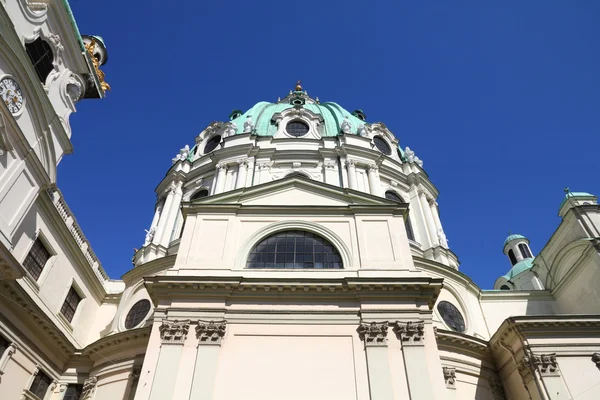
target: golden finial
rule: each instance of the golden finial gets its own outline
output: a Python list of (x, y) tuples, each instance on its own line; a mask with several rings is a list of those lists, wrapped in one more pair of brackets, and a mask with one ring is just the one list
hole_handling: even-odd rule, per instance
[(88, 44), (84, 44), (85, 48), (91, 57), (92, 62), (100, 83), (103, 93), (107, 90), (111, 91), (110, 85), (104, 80), (105, 78), (104, 72), (100, 70), (99, 65), (99, 61), (94, 55), (96, 43), (95, 39), (92, 39)]
[(296, 84), (295, 91), (302, 91), (303, 89), (301, 85), (301, 80), (298, 80)]

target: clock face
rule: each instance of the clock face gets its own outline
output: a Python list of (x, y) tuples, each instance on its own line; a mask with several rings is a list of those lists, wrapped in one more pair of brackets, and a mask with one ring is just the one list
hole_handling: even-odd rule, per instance
[(9, 110), (12, 114), (16, 114), (23, 107), (24, 99), (21, 88), (15, 80), (9, 77), (4, 77), (0, 82), (0, 97), (4, 102)]

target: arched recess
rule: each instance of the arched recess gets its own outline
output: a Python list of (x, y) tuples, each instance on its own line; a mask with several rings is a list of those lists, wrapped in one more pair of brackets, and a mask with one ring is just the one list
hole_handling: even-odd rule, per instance
[(554, 289), (563, 279), (567, 274), (570, 269), (575, 267), (575, 266), (582, 258), (590, 245), (589, 241), (585, 239), (579, 239), (579, 240), (569, 243), (560, 250), (550, 265), (546, 265), (547, 259), (540, 257), (540, 266), (545, 266), (540, 270), (545, 270), (547, 274), (545, 281), (545, 287), (548, 291)]
[[(465, 301), (459, 293), (459, 291), (453, 286), (454, 282), (449, 280), (445, 280), (444, 286), (440, 295), (436, 301), (433, 311), (437, 318), (443, 325), (445, 329), (452, 330), (446, 323), (440, 314), (437, 307), (440, 301), (447, 301), (454, 304), (459, 310), (462, 313), (465, 325), (465, 330), (463, 333), (471, 335), (475, 334), (473, 327), (473, 318)], [(443, 295), (444, 291), (448, 291), (448, 295)]]
[(115, 318), (116, 326), (118, 332), (129, 330), (125, 325), (125, 322), (127, 315), (132, 307), (140, 300), (146, 299), (150, 301), (151, 307), (147, 315), (143, 318), (142, 323), (145, 323), (152, 315), (154, 311), (154, 306), (150, 297), (145, 288), (143, 279), (132, 286), (126, 298), (122, 299)]
[[(265, 238), (273, 234), (281, 231), (298, 230), (310, 232), (318, 235), (329, 241), (337, 250), (342, 258), (343, 268), (338, 271), (355, 269), (352, 254), (349, 247), (338, 235), (329, 229), (319, 224), (310, 221), (292, 220), (291, 221), (277, 222), (273, 223), (261, 228), (255, 232), (240, 246), (234, 265), (234, 269), (245, 269), (246, 263), (249, 255), (252, 249)], [(310, 271), (316, 271), (312, 269)]]

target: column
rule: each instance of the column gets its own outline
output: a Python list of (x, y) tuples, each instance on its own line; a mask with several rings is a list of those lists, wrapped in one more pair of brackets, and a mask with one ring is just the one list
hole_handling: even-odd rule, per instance
[(443, 373), (446, 386), (448, 390), (448, 394), (446, 398), (448, 400), (452, 400), (456, 399), (456, 369), (451, 367), (443, 367)]
[(173, 200), (175, 193), (175, 185), (172, 184), (169, 189), (164, 205), (162, 209), (165, 212), (161, 212), (161, 214), (157, 226), (156, 231), (153, 237), (152, 243), (156, 244), (160, 244), (161, 240), (165, 230), (168, 217), (168, 212), (173, 204)]
[(411, 399), (416, 400), (426, 400), (433, 399), (433, 394), (432, 385), (429, 377), (424, 342), (424, 321), (410, 322), (403, 322), (397, 321), (395, 327), (401, 340), (407, 380)]
[(356, 167), (355, 162), (356, 161), (348, 159), (346, 163), (348, 175), (348, 184), (350, 189), (357, 190), (357, 186)]
[(379, 323), (374, 322), (370, 323), (361, 323), (358, 329), (359, 337), (364, 341), (367, 363), (367, 367), (370, 395), (370, 400), (384, 400), (393, 399), (393, 390), (388, 355), (387, 341), (388, 325), (388, 321)]
[(159, 329), (162, 342), (158, 360), (150, 395), (150, 400), (171, 400), (174, 392), (182, 350), (189, 328), (189, 321), (175, 321), (163, 321)]
[(207, 322), (203, 321), (198, 321), (196, 332), (198, 340), (198, 347), (192, 383), (190, 399), (212, 399), (221, 343), (226, 331), (226, 321), (221, 321), (216, 323), (212, 321)]
[(426, 221), (427, 231), (428, 231), (431, 245), (431, 247), (435, 247), (439, 246), (439, 243), (436, 230), (434, 221), (431, 213), (431, 209), (427, 200), (425, 193), (423, 189), (419, 189), (418, 194)]
[(18, 348), (17, 344), (13, 342), (8, 345), (2, 355), (0, 355), (0, 377), (3, 375), (8, 363), (12, 357), (16, 352)]
[(214, 194), (218, 194), (223, 192), (225, 186), (227, 167), (227, 165), (223, 163), (219, 163), (216, 167), (217, 171), (216, 174), (216, 178), (215, 189)]
[(162, 210), (164, 204), (164, 200), (159, 200), (157, 203), (154, 216), (149, 230), (147, 232), (145, 240), (144, 245), (145, 246), (151, 243), (156, 233), (157, 227)]
[(438, 239), (440, 246), (445, 248), (449, 248), (445, 234), (442, 227), (441, 222), (439, 215), (438, 204), (433, 198), (429, 202), (431, 211), (436, 229)]
[(379, 197), (381, 189), (381, 185), (378, 173), (378, 168), (376, 164), (372, 164), (367, 167), (368, 178), (370, 193), (371, 194)]
[[(162, 214), (163, 216), (159, 224), (159, 229), (164, 217), (164, 222), (162, 234), (158, 235), (158, 244), (168, 247), (179, 210), (182, 197), (182, 189), (183, 181), (174, 181), (171, 187), (169, 194), (171, 197), (171, 204), (167, 207), (166, 203)], [(169, 199), (167, 196), (167, 203)]]
[(237, 189), (242, 188), (246, 186), (247, 173), (248, 169), (248, 160), (242, 160), (238, 162), (239, 166), (238, 170), (237, 179), (235, 187)]

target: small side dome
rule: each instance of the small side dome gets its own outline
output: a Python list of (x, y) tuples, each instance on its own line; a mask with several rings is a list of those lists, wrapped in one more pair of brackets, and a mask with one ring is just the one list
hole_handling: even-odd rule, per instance
[(504, 242), (504, 246), (506, 249), (506, 245), (512, 241), (515, 240), (519, 239), (523, 239), (527, 241), (529, 244), (529, 240), (524, 236), (519, 234), (510, 234), (506, 239)]
[(533, 259), (533, 256), (529, 246), (530, 241), (525, 236), (518, 234), (510, 234), (504, 242), (503, 253), (508, 256), (510, 262), (513, 267), (523, 260), (529, 259)]
[(591, 205), (597, 205), (598, 197), (592, 194), (585, 192), (571, 192), (569, 188), (564, 188), (565, 196), (560, 206), (558, 215), (563, 218), (571, 208), (578, 206)]

